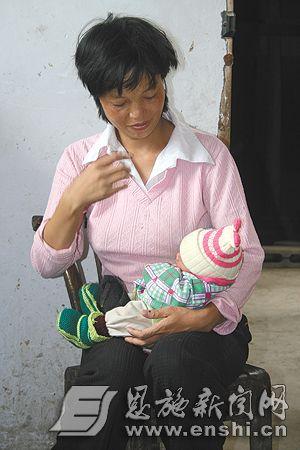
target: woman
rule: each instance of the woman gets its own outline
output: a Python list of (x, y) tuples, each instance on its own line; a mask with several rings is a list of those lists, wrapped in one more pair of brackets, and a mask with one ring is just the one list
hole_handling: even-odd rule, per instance
[[(101, 260), (104, 274), (117, 275), (125, 282), (129, 291), (145, 265), (154, 262), (171, 261), (184, 235), (200, 227), (219, 227), (232, 223), (235, 217), (240, 217), (243, 225), (240, 232), (244, 256), (244, 263), (236, 282), (228, 291), (218, 294), (203, 310), (190, 310), (179, 307), (167, 307), (144, 314), (152, 318), (165, 318), (144, 331), (129, 329), (131, 337), (110, 339), (84, 351), (77, 385), (105, 385), (118, 392), (111, 402), (105, 425), (96, 437), (58, 437), (54, 449), (124, 449), (128, 438), (124, 428), (125, 422), (135, 426), (137, 422), (124, 418), (128, 409), (127, 392), (137, 386), (148, 385), (144, 403), (152, 402), (156, 410), (158, 424), (180, 425), (187, 431), (193, 425), (215, 424), (219, 428), (226, 412), (227, 402), (226, 389), (242, 371), (248, 356), (248, 346), (251, 336), (241, 309), (251, 293), (260, 274), (264, 255), (250, 217), (238, 171), (228, 150), (215, 136), (193, 129), (183, 122), (168, 105), (165, 78), (171, 68), (176, 69), (178, 64), (176, 54), (165, 33), (145, 20), (131, 17), (114, 17), (110, 13), (108, 18), (87, 30), (79, 39), (74, 59), (81, 81), (93, 96), (101, 118), (108, 123), (104, 132), (76, 142), (65, 149), (58, 164), (43, 221), (35, 236), (31, 252), (32, 264), (44, 278), (53, 278), (63, 273), (83, 253), (83, 215), (88, 214), (88, 241)], [(170, 437), (162, 433), (161, 437), (167, 449), (223, 449), (224, 436), (193, 436), (188, 432), (186, 436)], [(183, 398), (189, 401), (182, 417), (158, 414), (167, 388), (175, 395), (180, 387)], [(218, 401), (222, 417), (215, 413), (195, 416), (193, 408), (204, 388), (208, 388)], [(152, 351), (148, 356), (142, 347), (152, 345)]]

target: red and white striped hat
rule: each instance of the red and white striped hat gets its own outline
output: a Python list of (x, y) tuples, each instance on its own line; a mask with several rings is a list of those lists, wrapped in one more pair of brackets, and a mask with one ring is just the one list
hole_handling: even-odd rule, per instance
[(236, 219), (233, 225), (225, 226), (219, 229), (205, 229), (201, 228), (194, 231), (183, 238), (180, 245), (180, 255), (183, 263), (188, 270), (196, 276), (206, 281), (215, 283), (219, 285), (225, 285), (233, 283), (237, 276), (243, 260), (243, 253), (240, 244), (239, 230), (241, 225), (241, 219)]

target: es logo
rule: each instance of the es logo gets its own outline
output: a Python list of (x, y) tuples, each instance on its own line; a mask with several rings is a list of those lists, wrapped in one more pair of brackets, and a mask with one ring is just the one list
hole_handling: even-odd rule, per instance
[(118, 391), (108, 391), (109, 386), (72, 386), (65, 396), (62, 407), (61, 415), (58, 420), (49, 431), (58, 431), (60, 436), (95, 436), (104, 426), (106, 422), (110, 403)]

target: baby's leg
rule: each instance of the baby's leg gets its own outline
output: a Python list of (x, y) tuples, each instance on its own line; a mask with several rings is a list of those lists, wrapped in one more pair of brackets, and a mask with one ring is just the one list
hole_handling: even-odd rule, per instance
[(126, 287), (125, 283), (118, 277), (109, 275), (105, 275), (99, 284), (99, 295), (97, 301), (97, 306), (101, 312), (105, 313), (118, 306), (123, 306), (127, 304), (130, 300)]
[(139, 300), (134, 300), (129, 302), (124, 306), (115, 308), (105, 314), (105, 320), (108, 331), (110, 336), (117, 336), (119, 337), (130, 336), (130, 333), (127, 331), (127, 327), (130, 327), (142, 330), (151, 326), (152, 324), (152, 319), (147, 318), (142, 315), (142, 310), (147, 309), (147, 307), (143, 301)]

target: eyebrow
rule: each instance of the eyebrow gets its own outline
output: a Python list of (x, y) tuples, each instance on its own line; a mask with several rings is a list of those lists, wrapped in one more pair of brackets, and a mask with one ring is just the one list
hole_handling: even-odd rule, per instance
[[(151, 87), (149, 87), (142, 92), (143, 93), (147, 92), (148, 91), (153, 90), (157, 87), (155, 86)], [(125, 98), (124, 96), (120, 96), (116, 94), (114, 94), (110, 95), (114, 98)]]

